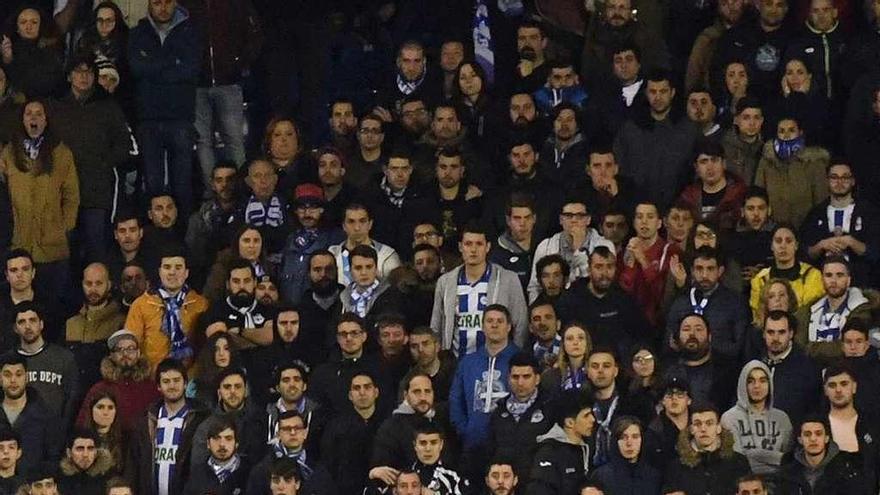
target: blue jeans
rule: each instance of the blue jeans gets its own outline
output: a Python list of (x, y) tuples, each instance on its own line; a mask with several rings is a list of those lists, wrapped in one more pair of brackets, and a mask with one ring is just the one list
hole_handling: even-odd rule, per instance
[(244, 137), (243, 133), (244, 115), (242, 88), (238, 85), (226, 85), (197, 89), (194, 125), (197, 133), (197, 153), (202, 172), (202, 176), (206, 190), (210, 189), (211, 172), (217, 160), (214, 147), (214, 128), (218, 130), (223, 144), (222, 155), (224, 159), (233, 161), (240, 166), (245, 160)]
[(143, 121), (137, 129), (137, 138), (140, 145), (143, 159), (145, 195), (147, 198), (157, 193), (171, 193), (175, 199), (178, 210), (179, 221), (185, 221), (193, 208), (192, 158), (193, 154), (193, 127), (188, 121)]

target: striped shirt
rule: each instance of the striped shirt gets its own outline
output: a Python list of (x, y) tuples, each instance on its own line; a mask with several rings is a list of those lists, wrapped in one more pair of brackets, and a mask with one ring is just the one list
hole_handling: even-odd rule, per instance
[(485, 338), (482, 328), (483, 313), (488, 303), (488, 288), (491, 275), (491, 264), (487, 264), (487, 268), (479, 280), (473, 284), (469, 284), (464, 268), (460, 271), (457, 287), (457, 302), (455, 318), (455, 326), (457, 330), (453, 335), (452, 350), (458, 358), (477, 351), (485, 345)]

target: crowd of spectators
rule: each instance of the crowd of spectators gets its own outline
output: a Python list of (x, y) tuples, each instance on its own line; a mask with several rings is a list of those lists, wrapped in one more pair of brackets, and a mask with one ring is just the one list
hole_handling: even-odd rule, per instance
[(0, 37), (0, 251), (5, 277), (0, 289), (0, 495), (629, 495), (875, 495), (880, 489), (880, 64), (880, 0), (178, 0), (2, 0)]

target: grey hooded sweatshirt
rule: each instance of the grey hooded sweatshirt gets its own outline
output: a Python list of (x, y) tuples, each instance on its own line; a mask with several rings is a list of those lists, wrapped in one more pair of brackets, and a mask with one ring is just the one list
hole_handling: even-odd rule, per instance
[[(784, 411), (772, 407), (774, 391), (771, 373), (767, 365), (758, 360), (751, 360), (741, 370), (737, 387), (737, 403), (722, 415), (721, 423), (724, 428), (731, 432), (734, 438), (734, 450), (746, 456), (754, 473), (759, 474), (772, 474), (779, 470), (783, 457), (792, 447), (792, 426), (789, 418)], [(749, 373), (755, 369), (762, 369), (768, 378), (769, 392), (764, 410), (758, 411), (750, 402), (747, 390), (747, 381)]]

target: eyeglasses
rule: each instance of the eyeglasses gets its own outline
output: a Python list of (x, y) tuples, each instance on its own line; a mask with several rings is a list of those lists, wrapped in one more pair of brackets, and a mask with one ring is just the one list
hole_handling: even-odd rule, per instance
[(119, 348), (118, 347), (113, 349), (113, 353), (118, 354), (133, 355), (137, 353), (139, 349), (137, 347)]
[(358, 337), (364, 333), (363, 331), (353, 331), (347, 332), (343, 331), (337, 333), (337, 338), (343, 339), (354, 338)]
[(402, 113), (403, 116), (408, 117), (412, 117), (426, 114), (427, 110), (424, 108), (419, 108), (419, 109), (404, 111)]
[(634, 362), (642, 364), (649, 362), (651, 362), (654, 360), (654, 356), (651, 354), (647, 354), (649, 355), (636, 356), (633, 358)]
[(679, 399), (683, 399), (687, 397), (688, 393), (684, 391), (678, 390), (670, 390), (665, 393), (666, 398), (667, 397)]
[(845, 175), (841, 175), (831, 174), (826, 177), (831, 181), (849, 181), (853, 179), (853, 176), (849, 174)]
[(436, 232), (427, 232), (423, 233), (416, 233), (414, 236), (415, 239), (428, 239), (437, 237), (440, 235)]
[(698, 230), (695, 234), (696, 237), (702, 239), (712, 239), (716, 238), (716, 234), (714, 232), (706, 230), (702, 231)]
[(589, 216), (589, 214), (585, 212), (562, 212), (561, 215), (564, 219), (568, 220), (575, 219), (583, 219)]
[(293, 433), (293, 434), (302, 432), (306, 430), (306, 426), (280, 426), (279, 431), (286, 433)]

